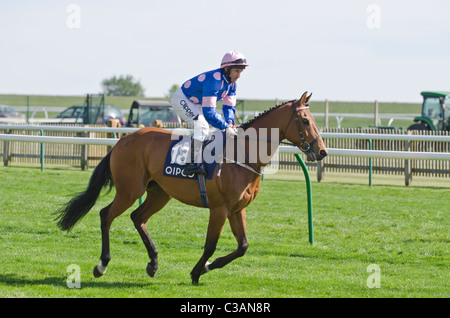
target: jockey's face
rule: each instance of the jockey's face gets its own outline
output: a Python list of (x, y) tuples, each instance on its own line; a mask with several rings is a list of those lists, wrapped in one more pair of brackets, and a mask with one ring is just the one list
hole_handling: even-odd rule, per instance
[(230, 71), (229, 77), (231, 82), (234, 83), (240, 78), (241, 74), (243, 71), (243, 69), (233, 68), (231, 68)]

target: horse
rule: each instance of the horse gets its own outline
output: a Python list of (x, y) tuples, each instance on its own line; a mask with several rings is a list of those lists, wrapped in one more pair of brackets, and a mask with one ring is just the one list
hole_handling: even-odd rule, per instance
[[(113, 220), (123, 213), (147, 192), (146, 198), (143, 203), (131, 213), (131, 219), (147, 250), (150, 261), (145, 269), (150, 277), (154, 277), (158, 269), (158, 251), (149, 234), (146, 223), (152, 215), (159, 211), (173, 198), (191, 206), (204, 207), (195, 179), (181, 179), (163, 175), (163, 167), (168, 149), (173, 139), (172, 132), (160, 128), (149, 127), (143, 128), (121, 138), (113, 148), (101, 161), (92, 173), (86, 190), (74, 197), (59, 210), (55, 220), (60, 230), (69, 231), (92, 209), (103, 188), (116, 188), (114, 200), (100, 211), (100, 221), (102, 244), (100, 260), (92, 272), (97, 279), (104, 274), (111, 259), (109, 239), (110, 228)], [(190, 273), (193, 284), (198, 284), (200, 276), (214, 269), (221, 268), (235, 259), (244, 255), (248, 248), (246, 232), (246, 208), (257, 196), (260, 186), (262, 171), (268, 162), (257, 159), (250, 162), (246, 155), (243, 163), (235, 160), (224, 161), (220, 166), (221, 172), (214, 175), (206, 184), (209, 206), (209, 220), (203, 253)], [(308, 105), (311, 96), (305, 92), (300, 99), (291, 101), (275, 106), (240, 126), (238, 131), (254, 130), (261, 145), (275, 143), (276, 147), (266, 147), (270, 159), (280, 143), (286, 143), (297, 147), (306, 154), (308, 161), (322, 160), (328, 153)], [(237, 248), (234, 252), (210, 262), (226, 219), (228, 219), (232, 231), (237, 241)], [(267, 132), (264, 139), (261, 134), (263, 130)], [(247, 141), (243, 147), (250, 149)]]

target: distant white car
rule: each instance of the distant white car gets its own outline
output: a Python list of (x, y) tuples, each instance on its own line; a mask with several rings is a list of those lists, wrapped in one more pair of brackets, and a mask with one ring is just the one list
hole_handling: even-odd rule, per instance
[(19, 120), (22, 121), (26, 119), (26, 115), (18, 112), (13, 108), (9, 106), (5, 105), (0, 105), (0, 118), (13, 119)]

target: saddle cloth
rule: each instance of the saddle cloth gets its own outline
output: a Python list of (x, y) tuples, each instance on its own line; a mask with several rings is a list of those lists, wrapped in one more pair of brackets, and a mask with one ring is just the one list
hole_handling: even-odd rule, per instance
[[(181, 135), (173, 141), (169, 148), (165, 161), (163, 174), (167, 176), (190, 179), (196, 179), (196, 175), (192, 175), (188, 176), (184, 174), (184, 169), (187, 161), (191, 159), (191, 154), (190, 156), (191, 148), (192, 136)], [(222, 162), (223, 154), (223, 145), (225, 141), (225, 132), (217, 131), (211, 135), (209, 139), (203, 142), (203, 158), (202, 160), (204, 169), (207, 173), (206, 179), (212, 179), (217, 164)]]

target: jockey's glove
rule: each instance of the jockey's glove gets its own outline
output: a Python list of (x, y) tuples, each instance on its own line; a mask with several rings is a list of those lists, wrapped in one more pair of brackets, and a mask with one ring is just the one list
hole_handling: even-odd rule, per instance
[(233, 138), (237, 136), (237, 130), (236, 128), (231, 126), (227, 126), (226, 129), (226, 133), (227, 137), (229, 137)]

